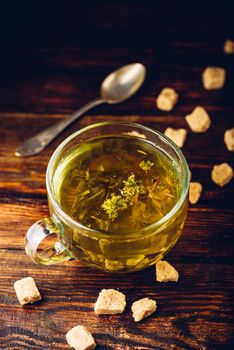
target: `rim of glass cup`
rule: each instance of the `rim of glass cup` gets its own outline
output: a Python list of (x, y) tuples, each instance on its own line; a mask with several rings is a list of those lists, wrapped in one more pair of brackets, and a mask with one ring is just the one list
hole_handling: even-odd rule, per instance
[(184, 170), (184, 179), (183, 190), (178, 200), (172, 209), (164, 216), (159, 220), (151, 224), (146, 226), (139, 230), (133, 230), (129, 231), (124, 235), (124, 239), (128, 238), (137, 232), (143, 233), (149, 230), (151, 235), (152, 230), (163, 225), (171, 217), (178, 211), (184, 202), (187, 196), (190, 181), (189, 170), (187, 162), (181, 150), (176, 144), (163, 134), (158, 131), (152, 129), (143, 125), (131, 122), (112, 121), (110, 122), (101, 122), (89, 125), (79, 130), (72, 134), (63, 141), (56, 149), (52, 155), (49, 161), (46, 172), (46, 185), (48, 196), (53, 206), (58, 214), (67, 222), (77, 229), (82, 229), (86, 234), (90, 233), (93, 236), (102, 236), (110, 237), (110, 232), (106, 231), (98, 230), (90, 228), (75, 220), (73, 218), (63, 211), (55, 197), (53, 192), (51, 188), (54, 171), (54, 164), (56, 160), (60, 153), (67, 144), (73, 139), (79, 135), (93, 128), (95, 128), (110, 125), (122, 125), (136, 128), (141, 129), (142, 132), (147, 131), (154, 134), (159, 137), (165, 142), (171, 146), (178, 156), (182, 163), (182, 167)]

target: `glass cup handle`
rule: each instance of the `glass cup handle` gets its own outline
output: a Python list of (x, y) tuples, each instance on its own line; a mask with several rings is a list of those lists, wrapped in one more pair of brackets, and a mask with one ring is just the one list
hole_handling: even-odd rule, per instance
[[(31, 226), (28, 230), (25, 237), (25, 250), (27, 255), (35, 262), (39, 264), (48, 265), (58, 263), (72, 258), (71, 254), (67, 248), (63, 244), (59, 238), (63, 229), (61, 224), (57, 223), (52, 217), (49, 217), (38, 221)], [(56, 234), (56, 239), (51, 240)], [(39, 253), (39, 246), (41, 246)]]

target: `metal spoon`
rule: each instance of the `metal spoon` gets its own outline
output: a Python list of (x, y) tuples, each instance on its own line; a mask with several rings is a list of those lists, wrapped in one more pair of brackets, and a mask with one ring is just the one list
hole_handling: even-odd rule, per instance
[(146, 73), (146, 69), (145, 66), (139, 63), (131, 64), (122, 67), (108, 75), (101, 85), (100, 94), (100, 98), (95, 99), (74, 112), (69, 119), (64, 120), (48, 128), (23, 142), (21, 146), (16, 150), (15, 155), (21, 157), (31, 156), (39, 153), (57, 137), (62, 131), (79, 118), (86, 112), (92, 108), (103, 103), (116, 104), (121, 102), (127, 99), (137, 92), (137, 91), (141, 86), (144, 81)]

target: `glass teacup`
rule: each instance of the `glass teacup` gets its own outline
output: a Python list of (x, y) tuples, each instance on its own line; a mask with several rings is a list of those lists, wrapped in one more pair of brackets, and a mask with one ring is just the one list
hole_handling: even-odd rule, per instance
[[(37, 263), (47, 265), (74, 258), (90, 266), (110, 272), (129, 272), (144, 269), (162, 259), (169, 250), (173, 247), (180, 236), (186, 219), (188, 206), (189, 172), (187, 163), (180, 149), (170, 140), (160, 133), (149, 128), (134, 123), (122, 122), (103, 122), (86, 127), (73, 134), (60, 144), (52, 156), (47, 167), (46, 180), (50, 217), (40, 220), (30, 227), (26, 235), (26, 252), (31, 259)], [(180, 192), (174, 206), (163, 217), (147, 226), (137, 230), (130, 230), (126, 226), (126, 232), (114, 233), (92, 228), (77, 221), (61, 208), (61, 204), (58, 198), (58, 192), (61, 170), (65, 163), (66, 156), (85, 142), (101, 136), (111, 138), (122, 136), (127, 137), (131, 140), (137, 139), (150, 144), (169, 158), (176, 166), (180, 174)]]

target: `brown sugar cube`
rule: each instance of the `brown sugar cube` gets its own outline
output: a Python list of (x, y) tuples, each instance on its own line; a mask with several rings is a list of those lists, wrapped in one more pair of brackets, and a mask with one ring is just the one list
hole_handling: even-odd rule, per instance
[(69, 330), (66, 335), (67, 342), (70, 346), (76, 350), (91, 350), (95, 349), (96, 345), (95, 341), (91, 333), (83, 326), (78, 325)]
[(138, 322), (145, 318), (149, 316), (156, 311), (157, 306), (156, 301), (148, 298), (143, 298), (133, 303), (131, 308), (135, 322)]
[(188, 124), (192, 131), (198, 133), (202, 133), (207, 131), (211, 125), (211, 120), (208, 114), (205, 109), (199, 106), (193, 110), (191, 114), (187, 115), (185, 118)]
[(32, 277), (27, 277), (25, 278), (24, 278), (15, 282), (14, 285), (15, 291), (18, 299), (21, 305), (24, 305), (29, 303), (33, 303), (39, 300), (41, 300), (41, 296), (39, 291)]
[(227, 39), (226, 41), (225, 39), (224, 46), (224, 52), (227, 54), (234, 54), (234, 41), (229, 39)]
[(234, 128), (230, 129), (229, 129), (225, 131), (224, 136), (224, 141), (226, 146), (229, 151), (234, 151)]
[(156, 263), (156, 281), (161, 282), (169, 282), (167, 281), (177, 282), (179, 278), (179, 274), (171, 264), (169, 264), (165, 259), (164, 261), (160, 260)]
[(217, 89), (221, 89), (224, 85), (226, 76), (226, 72), (225, 69), (218, 67), (208, 67), (203, 71), (202, 78), (204, 88), (208, 90)]
[(103, 289), (99, 294), (99, 295), (94, 307), (94, 310), (96, 314), (116, 314), (121, 313), (125, 310), (126, 304), (126, 296), (122, 293), (114, 289)]
[(192, 204), (196, 204), (198, 201), (200, 197), (202, 190), (202, 185), (198, 182), (192, 182), (190, 183), (189, 194), (189, 202)]
[(211, 175), (212, 180), (218, 185), (222, 187), (230, 182), (233, 177), (233, 170), (231, 166), (230, 167), (227, 163), (223, 163), (219, 165), (215, 165), (212, 170)]
[(167, 128), (164, 133), (167, 137), (168, 137), (181, 148), (184, 144), (187, 136), (187, 130), (182, 128), (179, 129)]
[(164, 88), (160, 93), (156, 100), (156, 105), (158, 109), (165, 111), (171, 111), (177, 102), (179, 97), (179, 96), (174, 89), (170, 88)]

